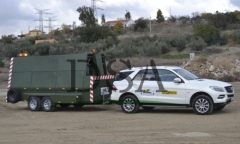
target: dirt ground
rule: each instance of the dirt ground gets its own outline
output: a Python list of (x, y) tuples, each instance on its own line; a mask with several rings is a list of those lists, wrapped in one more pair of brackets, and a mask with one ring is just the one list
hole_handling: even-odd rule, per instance
[(118, 105), (95, 105), (84, 106), (81, 110), (77, 110), (72, 107), (66, 108), (59, 108), (54, 112), (45, 112), (41, 111), (37, 112), (32, 112), (28, 110), (26, 102), (21, 102), (14, 104), (5, 103), (5, 97), (6, 89), (0, 89), (0, 144), (56, 144), (56, 143), (61, 144), (106, 144), (118, 143), (141, 144), (163, 144), (167, 143), (182, 144), (198, 144), (202, 143), (207, 144), (221, 144), (230, 143), (239, 144), (240, 138), (240, 82), (236, 82), (232, 83), (235, 89), (235, 101), (225, 107), (226, 108), (220, 112), (214, 112), (210, 115), (204, 116), (196, 115), (191, 108), (185, 109), (161, 108), (157, 108), (150, 112), (147, 112), (140, 109), (139, 113), (133, 114), (127, 114), (123, 113)]

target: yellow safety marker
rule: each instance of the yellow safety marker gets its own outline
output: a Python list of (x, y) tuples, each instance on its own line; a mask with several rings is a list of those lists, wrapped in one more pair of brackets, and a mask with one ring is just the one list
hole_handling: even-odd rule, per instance
[(177, 95), (177, 91), (162, 91), (162, 94), (167, 95)]

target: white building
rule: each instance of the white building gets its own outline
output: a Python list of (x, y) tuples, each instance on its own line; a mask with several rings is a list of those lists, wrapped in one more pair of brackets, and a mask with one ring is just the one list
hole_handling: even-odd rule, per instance
[(127, 20), (121, 20), (107, 21), (105, 24), (106, 26), (113, 27), (116, 23), (121, 22), (123, 25), (123, 27), (129, 27), (134, 24), (134, 21), (130, 19), (125, 19)]

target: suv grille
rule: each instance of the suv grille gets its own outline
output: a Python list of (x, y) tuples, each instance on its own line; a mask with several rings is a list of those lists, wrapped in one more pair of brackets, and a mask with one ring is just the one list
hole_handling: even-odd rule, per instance
[(225, 90), (229, 93), (233, 93), (233, 89), (232, 86), (227, 86), (229, 87), (225, 87)]

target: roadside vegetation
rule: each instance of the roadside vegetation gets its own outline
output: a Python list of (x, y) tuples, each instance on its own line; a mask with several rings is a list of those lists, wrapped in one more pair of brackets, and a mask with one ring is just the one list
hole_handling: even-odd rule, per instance
[[(118, 58), (143, 57), (148, 57), (166, 59), (185, 59), (189, 58), (189, 53), (194, 52), (197, 54), (204, 54), (214, 52), (220, 52), (220, 50), (216, 48), (209, 51), (213, 46), (217, 47), (224, 46), (232, 46), (240, 44), (240, 11), (227, 12), (223, 13), (219, 12), (211, 13), (201, 13), (195, 12), (190, 16), (172, 16), (168, 19), (164, 19), (161, 10), (158, 10), (156, 19), (149, 20), (149, 19), (140, 18), (134, 22), (136, 23), (129, 27), (125, 27), (121, 22), (112, 27), (104, 26), (106, 19), (103, 13), (102, 18), (101, 25), (97, 25), (92, 9), (84, 6), (78, 8), (79, 16), (79, 20), (85, 25), (82, 27), (72, 28), (70, 26), (63, 24), (61, 30), (57, 29), (48, 34), (41, 35), (34, 37), (24, 37), (22, 34), (17, 37), (13, 35), (3, 35), (0, 40), (0, 58), (7, 60), (16, 56), (21, 52), (27, 52), (31, 55), (53, 55), (79, 53), (90, 52), (94, 48), (100, 53), (105, 53), (107, 60)], [(54, 39), (58, 41), (57, 43), (43, 43), (35, 44), (35, 40), (45, 40), (47, 39)], [(128, 10), (124, 15), (125, 19), (131, 19), (131, 14)], [(0, 61), (2, 67), (5, 64)]]

